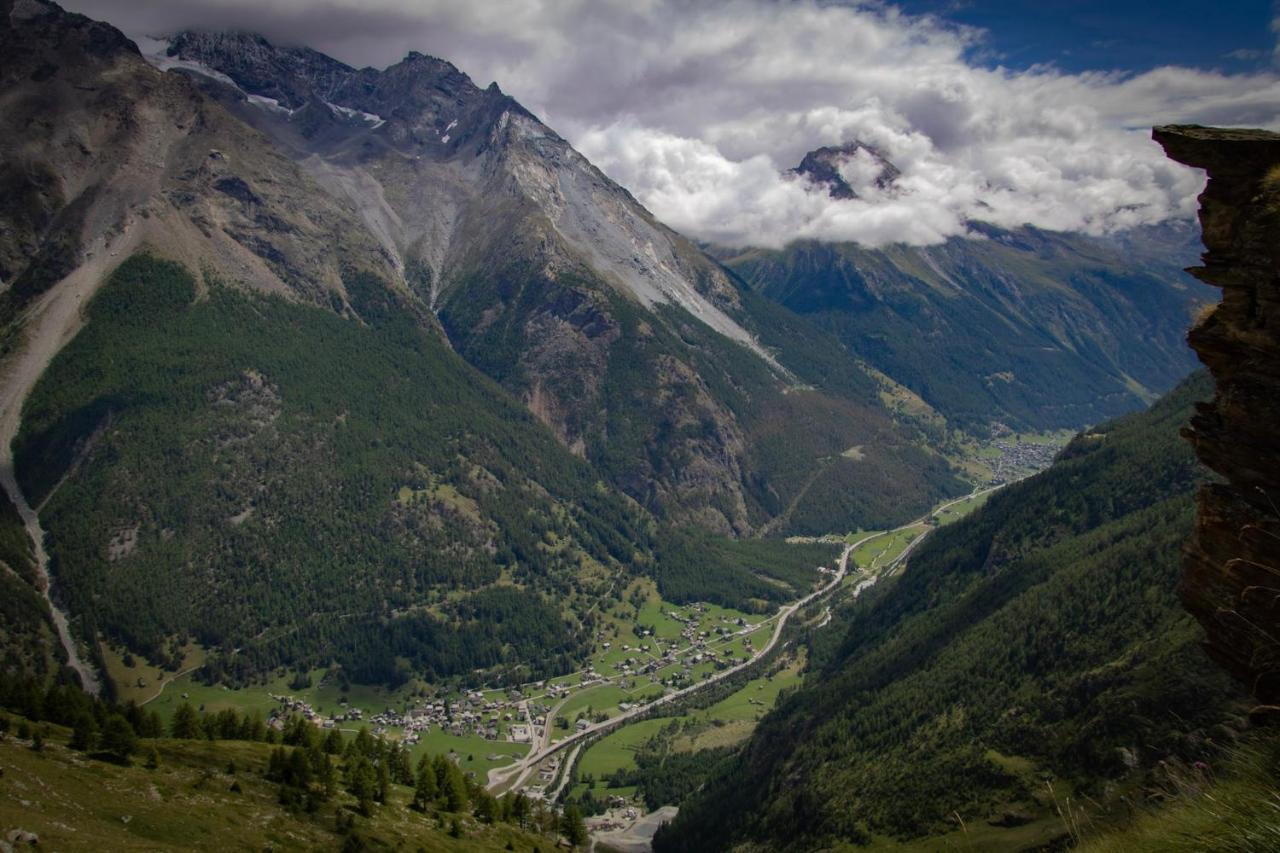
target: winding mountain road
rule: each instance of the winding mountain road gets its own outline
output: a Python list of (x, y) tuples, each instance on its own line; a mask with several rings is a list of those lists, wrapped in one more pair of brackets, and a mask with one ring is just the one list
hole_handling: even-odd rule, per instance
[[(653, 710), (704, 689), (754, 664), (776, 646), (791, 615), (814, 601), (838, 588), (847, 573), (849, 556), (854, 548), (881, 533), (869, 535), (854, 543), (846, 545), (838, 561), (838, 569), (830, 582), (797, 601), (783, 607), (772, 617), (761, 624), (774, 620), (775, 626), (768, 642), (746, 661), (716, 673), (697, 683), (669, 693), (650, 702), (636, 706), (604, 721), (593, 723), (563, 739), (534, 750), (518, 763), (504, 767), (491, 769), (488, 773), (487, 788), (492, 791), (518, 788), (542, 761), (558, 752), (648, 713)], [(552, 724), (548, 717), (547, 728)]]
[[(702, 690), (754, 664), (773, 649), (780, 639), (788, 619), (797, 611), (838, 589), (848, 573), (848, 561), (853, 550), (868, 541), (918, 525), (954, 505), (1003, 487), (999, 485), (977, 490), (940, 505), (924, 516), (892, 530), (869, 534), (845, 546), (840, 556), (836, 573), (828, 583), (795, 602), (784, 606), (773, 616), (760, 624), (776, 621), (770, 640), (747, 661), (716, 673), (701, 681), (630, 709), (606, 720), (594, 723), (554, 743), (548, 743), (553, 718), (548, 715), (537, 747), (515, 764), (488, 770), (486, 788), (495, 793), (519, 788), (542, 761), (571, 746), (581, 746), (585, 741), (634, 719), (640, 718), (657, 708)], [(880, 572), (889, 571), (902, 563), (933, 528), (929, 526)], [(869, 588), (874, 581), (870, 579), (854, 588), (855, 596)]]

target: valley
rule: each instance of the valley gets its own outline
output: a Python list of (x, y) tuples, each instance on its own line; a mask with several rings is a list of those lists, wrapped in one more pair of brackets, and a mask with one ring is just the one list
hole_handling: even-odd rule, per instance
[[(1277, 525), (1275, 252), (1280, 224), (1280, 135), (1179, 125), (1140, 130), (1149, 115), (1193, 113), (1236, 86), (1229, 114), (1272, 121), (1277, 72), (1181, 68), (1074, 72), (985, 53), (984, 31), (905, 3), (673, 3), (604, 10), (549, 3), (513, 15), (448, 3), (380, 11), (337, 0), (307, 22), (275, 1), (110, 10), (109, 23), (44, 0), (0, 0), (0, 849), (296, 849), (655, 853), (1123, 849), (1127, 836), (1249, 837), (1234, 853), (1270, 853), (1280, 740), (1265, 725), (1280, 709), (1275, 598)], [(849, 72), (885, 52), (893, 59), (863, 79)], [(1205, 818), (1219, 792), (1235, 811)]]
[[(561, 676), (499, 688), (483, 685), (432, 686), (416, 680), (398, 689), (342, 683), (340, 671), (320, 669), (276, 678), (265, 684), (236, 689), (199, 682), (201, 650), (191, 647), (177, 674), (148, 669), (136, 659), (127, 667), (117, 652), (107, 656), (120, 697), (134, 699), (169, 720), (182, 704), (209, 715), (230, 709), (269, 721), (300, 714), (318, 728), (353, 736), (363, 727), (404, 744), (414, 756), (444, 754), (497, 795), (518, 790), (536, 800), (555, 801), (565, 791), (572, 802), (587, 798), (616, 803), (605, 816), (588, 821), (593, 831), (618, 832), (620, 815), (642, 824), (649, 810), (633, 785), (615, 785), (605, 777), (637, 771), (633, 755), (660, 730), (676, 727), (687, 742), (677, 750), (692, 753), (740, 744), (785, 690), (799, 685), (806, 651), (791, 620), (802, 622), (800, 631), (821, 629), (830, 619), (831, 607), (855, 600), (882, 576), (891, 575), (936, 525), (953, 522), (979, 507), (1000, 484), (978, 488), (969, 496), (944, 502), (928, 515), (893, 530), (828, 537), (832, 562), (814, 573), (816, 589), (770, 615), (750, 614), (707, 603), (677, 605), (661, 600), (651, 581), (632, 581), (598, 634), (586, 668)], [(734, 685), (704, 709), (687, 703), (725, 683)], [(595, 782), (576, 782), (585, 775)]]
[[(1208, 748), (1207, 743), (1240, 727), (1238, 696), (1190, 643), (1196, 633), (1165, 583), (1148, 578), (1174, 575), (1197, 475), (1192, 456), (1175, 432), (1208, 384), (1200, 373), (1146, 412), (1101, 425), (1077, 436), (1042, 473), (935, 510), (938, 526), (925, 538), (887, 535), (881, 543), (859, 543), (855, 555), (882, 567), (881, 581), (838, 613), (845, 633), (811, 640), (808, 676), (797, 692), (760, 723), (749, 743), (731, 754), (703, 762), (695, 774), (701, 791), (685, 800), (671, 829), (656, 840), (656, 850), (728, 849), (736, 838), (770, 839), (781, 849), (811, 849), (829, 826), (876, 849), (928, 849), (944, 840), (974, 850), (1050, 843), (1065, 831), (1056, 810), (1065, 799), (1093, 798), (1087, 818), (1102, 827), (1123, 818), (1122, 784), (1142, 784), (1141, 759), (1116, 766), (1101, 783), (1095, 775), (1111, 738), (1165, 755)], [(1113, 621), (1107, 611), (1142, 613), (1137, 622)], [(964, 826), (951, 814), (965, 797), (970, 801)], [(910, 569), (895, 576), (891, 566), (910, 553)], [(1093, 709), (1112, 704), (1103, 730)], [(797, 825), (793, 808), (804, 808), (810, 818)], [(797, 790), (781, 780), (804, 779)], [(1185, 686), (1170, 691), (1170, 677)]]

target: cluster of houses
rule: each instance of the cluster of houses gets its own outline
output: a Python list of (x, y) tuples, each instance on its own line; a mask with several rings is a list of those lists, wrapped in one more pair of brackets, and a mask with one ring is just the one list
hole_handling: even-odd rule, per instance
[(1004, 441), (995, 441), (994, 446), (1000, 451), (1000, 455), (990, 463), (996, 484), (1012, 480), (1031, 472), (1042, 470), (1050, 465), (1060, 448), (1051, 444), (1038, 444)]
[(283, 729), (285, 722), (289, 717), (300, 716), (306, 719), (316, 726), (328, 729), (338, 727), (341, 723), (349, 721), (358, 722), (363, 721), (364, 713), (361, 709), (348, 707), (343, 703), (339, 712), (327, 717), (322, 715), (307, 702), (291, 696), (269, 694), (278, 706), (270, 712), (267, 724), (277, 730)]
[[(588, 667), (576, 684), (539, 682), (530, 687), (543, 693), (536, 702), (526, 698), (519, 689), (509, 689), (501, 699), (475, 690), (464, 691), (461, 696), (427, 700), (401, 711), (390, 708), (370, 715), (343, 702), (333, 714), (323, 715), (308, 702), (291, 696), (271, 694), (278, 707), (272, 711), (268, 723), (279, 730), (290, 716), (301, 716), (322, 729), (342, 728), (344, 723), (368, 724), (375, 735), (399, 728), (404, 744), (416, 744), (433, 727), (460, 736), (476, 735), (488, 740), (530, 743), (539, 738), (548, 722), (550, 707), (576, 691), (616, 680), (624, 686), (634, 686), (634, 680), (647, 675), (655, 683), (659, 682), (658, 672), (678, 664), (680, 668), (661, 680), (669, 689), (691, 680), (694, 667), (710, 661), (729, 666), (745, 662), (752, 652), (752, 638), (744, 637), (745, 657), (736, 657), (709, 645), (719, 639), (748, 634), (757, 627), (740, 618), (721, 617), (722, 624), (706, 630), (701, 627), (702, 605), (692, 605), (692, 616), (673, 611), (666, 614), (683, 625), (681, 640), (665, 640), (642, 628), (636, 645), (622, 644), (622, 651), (636, 653), (612, 665), (613, 673), (606, 675)], [(589, 724), (586, 719), (577, 720), (579, 730)], [(629, 710), (631, 703), (622, 703), (619, 710)], [(604, 641), (601, 646), (608, 650), (612, 644)]]
[(299, 715), (321, 728), (335, 728), (346, 722), (370, 723), (374, 734), (382, 734), (393, 728), (402, 730), (404, 744), (415, 744), (433, 726), (456, 735), (478, 735), (490, 741), (504, 739), (517, 742), (530, 742), (534, 734), (534, 724), (545, 725), (546, 707), (526, 702), (518, 691), (509, 691), (507, 700), (488, 699), (479, 691), (468, 691), (462, 698), (430, 700), (400, 712), (390, 708), (366, 717), (361, 709), (348, 707), (344, 701), (339, 712), (327, 716), (320, 714), (308, 703), (291, 696), (271, 695), (279, 706), (271, 712), (269, 724), (281, 729), (287, 717)]
[(488, 740), (505, 740), (527, 743), (533, 739), (535, 725), (545, 725), (546, 708), (539, 704), (527, 702), (519, 690), (510, 690), (504, 699), (490, 699), (478, 691), (469, 691), (460, 699), (437, 699), (409, 709), (394, 719), (388, 719), (385, 725), (402, 728), (407, 743), (416, 743), (422, 734), (434, 726), (456, 735), (477, 735)]
[[(724, 623), (708, 630), (701, 627), (701, 620), (697, 617), (706, 611), (702, 604), (691, 607), (697, 615), (686, 615), (671, 610), (665, 615), (683, 625), (680, 640), (668, 640), (655, 636), (647, 629), (639, 630), (640, 640), (634, 647), (630, 644), (622, 644), (621, 651), (636, 653), (612, 665), (614, 676), (625, 678), (649, 675), (652, 681), (658, 681), (656, 672), (678, 665), (682, 666), (679, 671), (662, 680), (663, 684), (670, 686), (691, 679), (693, 668), (707, 662), (717, 662), (729, 665), (746, 662), (751, 653), (751, 637), (744, 638), (745, 657), (737, 657), (711, 647), (710, 643), (721, 639), (749, 634), (757, 628), (742, 618), (720, 617)], [(606, 680), (593, 670), (588, 670), (581, 685), (588, 686), (588, 679)], [(601, 645), (607, 650), (612, 646), (606, 642)]]

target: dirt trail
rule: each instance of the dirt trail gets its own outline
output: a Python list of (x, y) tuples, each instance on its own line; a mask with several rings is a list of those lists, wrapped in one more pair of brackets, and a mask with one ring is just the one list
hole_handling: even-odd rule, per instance
[(100, 245), (89, 260), (43, 295), (29, 312), (25, 327), (25, 339), (20, 348), (6, 359), (0, 377), (0, 483), (15, 504), (34, 546), (36, 565), (42, 593), (48, 601), (59, 639), (67, 655), (69, 666), (77, 672), (86, 691), (96, 696), (100, 691), (100, 681), (94, 668), (82, 658), (69, 626), (67, 615), (57, 605), (52, 596), (52, 579), (48, 571), (48, 559), (44, 546), (44, 532), (37, 515), (16, 483), (12, 445), (20, 427), (22, 407), (35, 384), (52, 359), (83, 325), (82, 309), (112, 268), (137, 243), (128, 230), (109, 244)]

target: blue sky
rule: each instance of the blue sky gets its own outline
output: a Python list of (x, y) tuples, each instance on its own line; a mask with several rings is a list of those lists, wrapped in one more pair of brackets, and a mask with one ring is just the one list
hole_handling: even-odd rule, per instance
[(1051, 63), (1066, 71), (1103, 70), (1144, 71), (1167, 64), (1233, 71), (1250, 69), (1271, 63), (1275, 37), (1270, 26), (1276, 8), (1267, 0), (1076, 0), (903, 0), (892, 4), (912, 14), (930, 13), (954, 22), (988, 30), (984, 45), (971, 55), (978, 62), (1024, 68), (1040, 63)]

